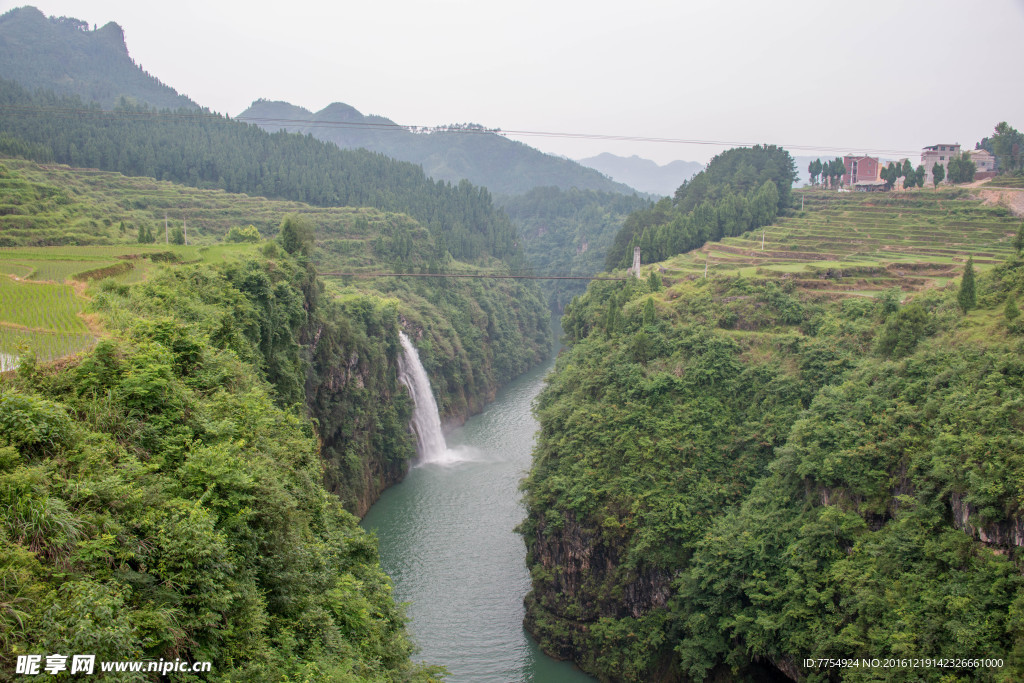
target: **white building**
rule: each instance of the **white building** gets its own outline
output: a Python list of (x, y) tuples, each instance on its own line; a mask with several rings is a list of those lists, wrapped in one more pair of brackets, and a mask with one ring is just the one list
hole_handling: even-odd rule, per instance
[[(936, 163), (942, 164), (944, 168), (947, 172), (946, 176), (948, 179), (948, 164), (950, 159), (960, 155), (960, 144), (938, 144), (926, 147), (922, 151), (921, 158), (921, 162), (925, 169), (926, 174), (925, 181), (926, 186), (933, 185), (933, 175), (932, 170)], [(947, 179), (942, 182), (948, 182)]]
[(976, 149), (968, 152), (976, 168), (976, 174), (983, 173), (994, 173), (995, 169), (995, 157), (989, 151), (982, 149)]

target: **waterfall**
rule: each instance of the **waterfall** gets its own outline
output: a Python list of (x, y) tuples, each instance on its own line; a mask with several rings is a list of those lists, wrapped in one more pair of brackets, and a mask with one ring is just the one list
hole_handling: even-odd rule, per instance
[(442, 431), (437, 405), (432, 392), (428, 376), (420, 361), (418, 351), (406, 335), (400, 330), (399, 334), (404, 353), (398, 358), (399, 378), (408, 389), (413, 400), (414, 407), (411, 425), (417, 439), (419, 459), (421, 463), (438, 463), (447, 462), (448, 451)]

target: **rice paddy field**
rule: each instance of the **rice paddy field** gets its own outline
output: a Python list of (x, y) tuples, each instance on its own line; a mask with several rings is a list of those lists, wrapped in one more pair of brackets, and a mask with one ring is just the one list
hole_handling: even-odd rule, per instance
[(794, 195), (804, 208), (764, 229), (705, 245), (700, 249), (674, 257), (659, 265), (667, 276), (695, 278), (710, 275), (737, 275), (788, 280), (800, 288), (834, 295), (867, 296), (896, 286), (906, 292), (942, 286), (959, 277), (969, 256), (980, 270), (1007, 259), (1014, 251), (1013, 242), (1022, 220), (1004, 206), (987, 205), (963, 189), (882, 193), (840, 193), (817, 190), (795, 190)]
[(252, 244), (225, 244), (205, 247), (191, 246), (120, 244), (122, 245), (35, 247), (0, 247), (0, 372), (14, 369), (20, 356), (30, 350), (39, 361), (50, 361), (91, 348), (97, 338), (97, 330), (88, 325), (84, 316), (87, 308), (89, 286), (96, 281), (110, 278), (124, 284), (139, 282), (160, 266), (196, 262), (220, 262), (252, 252)]
[(29, 281), (0, 276), (0, 367), (0, 372), (15, 368), (20, 356), (30, 350), (41, 361), (53, 360), (91, 347), (95, 338), (81, 315), (85, 301), (70, 285)]

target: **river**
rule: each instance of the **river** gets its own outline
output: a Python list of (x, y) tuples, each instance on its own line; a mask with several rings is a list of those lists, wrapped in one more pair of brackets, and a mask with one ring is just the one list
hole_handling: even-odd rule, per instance
[(406, 602), (411, 634), (421, 650), (413, 659), (449, 667), (451, 681), (508, 683), (514, 681), (573, 683), (594, 680), (569, 663), (556, 661), (543, 654), (523, 628), (523, 599), (530, 586), (523, 541), (513, 529), (525, 516), (518, 484), (528, 471), (538, 425), (531, 412), (531, 404), (553, 364), (557, 349), (545, 363), (506, 386), (487, 409), (447, 435), (448, 462), (415, 466), (401, 483), (387, 490), (364, 518), (361, 526), (378, 534), (382, 568), (392, 577), (396, 601)]

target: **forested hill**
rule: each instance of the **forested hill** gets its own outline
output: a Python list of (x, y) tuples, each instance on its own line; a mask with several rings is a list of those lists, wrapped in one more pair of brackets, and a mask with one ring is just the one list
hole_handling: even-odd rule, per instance
[(617, 235), (606, 257), (606, 268), (627, 267), (631, 262), (634, 247), (640, 247), (642, 261), (649, 264), (699, 247), (708, 241), (736, 235), (771, 223), (780, 212), (789, 208), (793, 182), (796, 177), (793, 159), (787, 151), (774, 145), (730, 149), (714, 157), (705, 169), (678, 187), (673, 197), (663, 199), (651, 208), (630, 215)]
[(131, 103), (140, 103), (159, 108), (176, 108), (198, 109), (198, 105), (141, 69), (129, 55), (121, 27), (112, 22), (91, 31), (86, 22), (67, 17), (47, 17), (35, 7), (21, 7), (0, 15), (0, 62), (3, 66), (3, 77), (17, 82), (33, 90), (39, 88), (67, 95), (76, 95), (88, 102), (95, 102), (106, 108), (114, 107), (123, 96)]
[(335, 103), (315, 113), (285, 102), (258, 100), (236, 118), (249, 121), (270, 131), (284, 130), (309, 134), (347, 149), (362, 148), (421, 165), (427, 175), (435, 179), (456, 182), (465, 179), (488, 188), (494, 194), (520, 194), (540, 186), (634, 194), (634, 190), (574, 161), (553, 156), (474, 125), (451, 126), (450, 130), (427, 133), (414, 133), (381, 116), (366, 116), (347, 104)]
[(122, 106), (108, 112), (96, 105), (88, 106), (76, 97), (62, 97), (46, 93), (31, 93), (14, 82), (0, 80), (0, 152), (25, 156), (40, 162), (57, 162), (167, 180), (197, 187), (300, 201), (319, 206), (366, 206), (409, 214), (430, 231), (438, 248), (463, 261), (492, 256), (517, 266), (521, 257), (515, 229), (505, 214), (494, 206), (488, 191), (464, 181), (456, 185), (429, 180), (419, 167), (364, 150), (344, 150), (307, 136), (266, 131), (213, 114), (182, 111), (159, 113), (143, 107)]
[[(793, 680), (1016, 681), (1024, 676), (1021, 567), (1024, 393), (1024, 332), (1017, 303), (1024, 295), (1024, 261), (1017, 255), (971, 283), (924, 292), (905, 302), (897, 289), (869, 297), (796, 287), (784, 278), (716, 277), (679, 280), (665, 288), (656, 274), (624, 283), (596, 282), (568, 307), (562, 323), (571, 343), (536, 406), (542, 429), (526, 485), (529, 520), (523, 524), (533, 580), (526, 622), (547, 651), (571, 658), (603, 680), (779, 680), (780, 670)], [(821, 664), (821, 659), (962, 658), (976, 655), (989, 663), (959, 661), (948, 669), (907, 667), (846, 669)]]
[[(516, 225), (523, 246), (525, 258), (538, 274), (595, 275), (602, 270), (607, 251), (625, 219), (632, 213), (649, 207), (651, 202), (638, 196), (578, 189), (562, 190), (555, 187), (539, 187), (521, 195), (497, 197), (497, 201)], [(574, 296), (585, 291), (586, 280), (560, 280), (552, 282), (547, 290), (552, 307), (559, 311)]]

